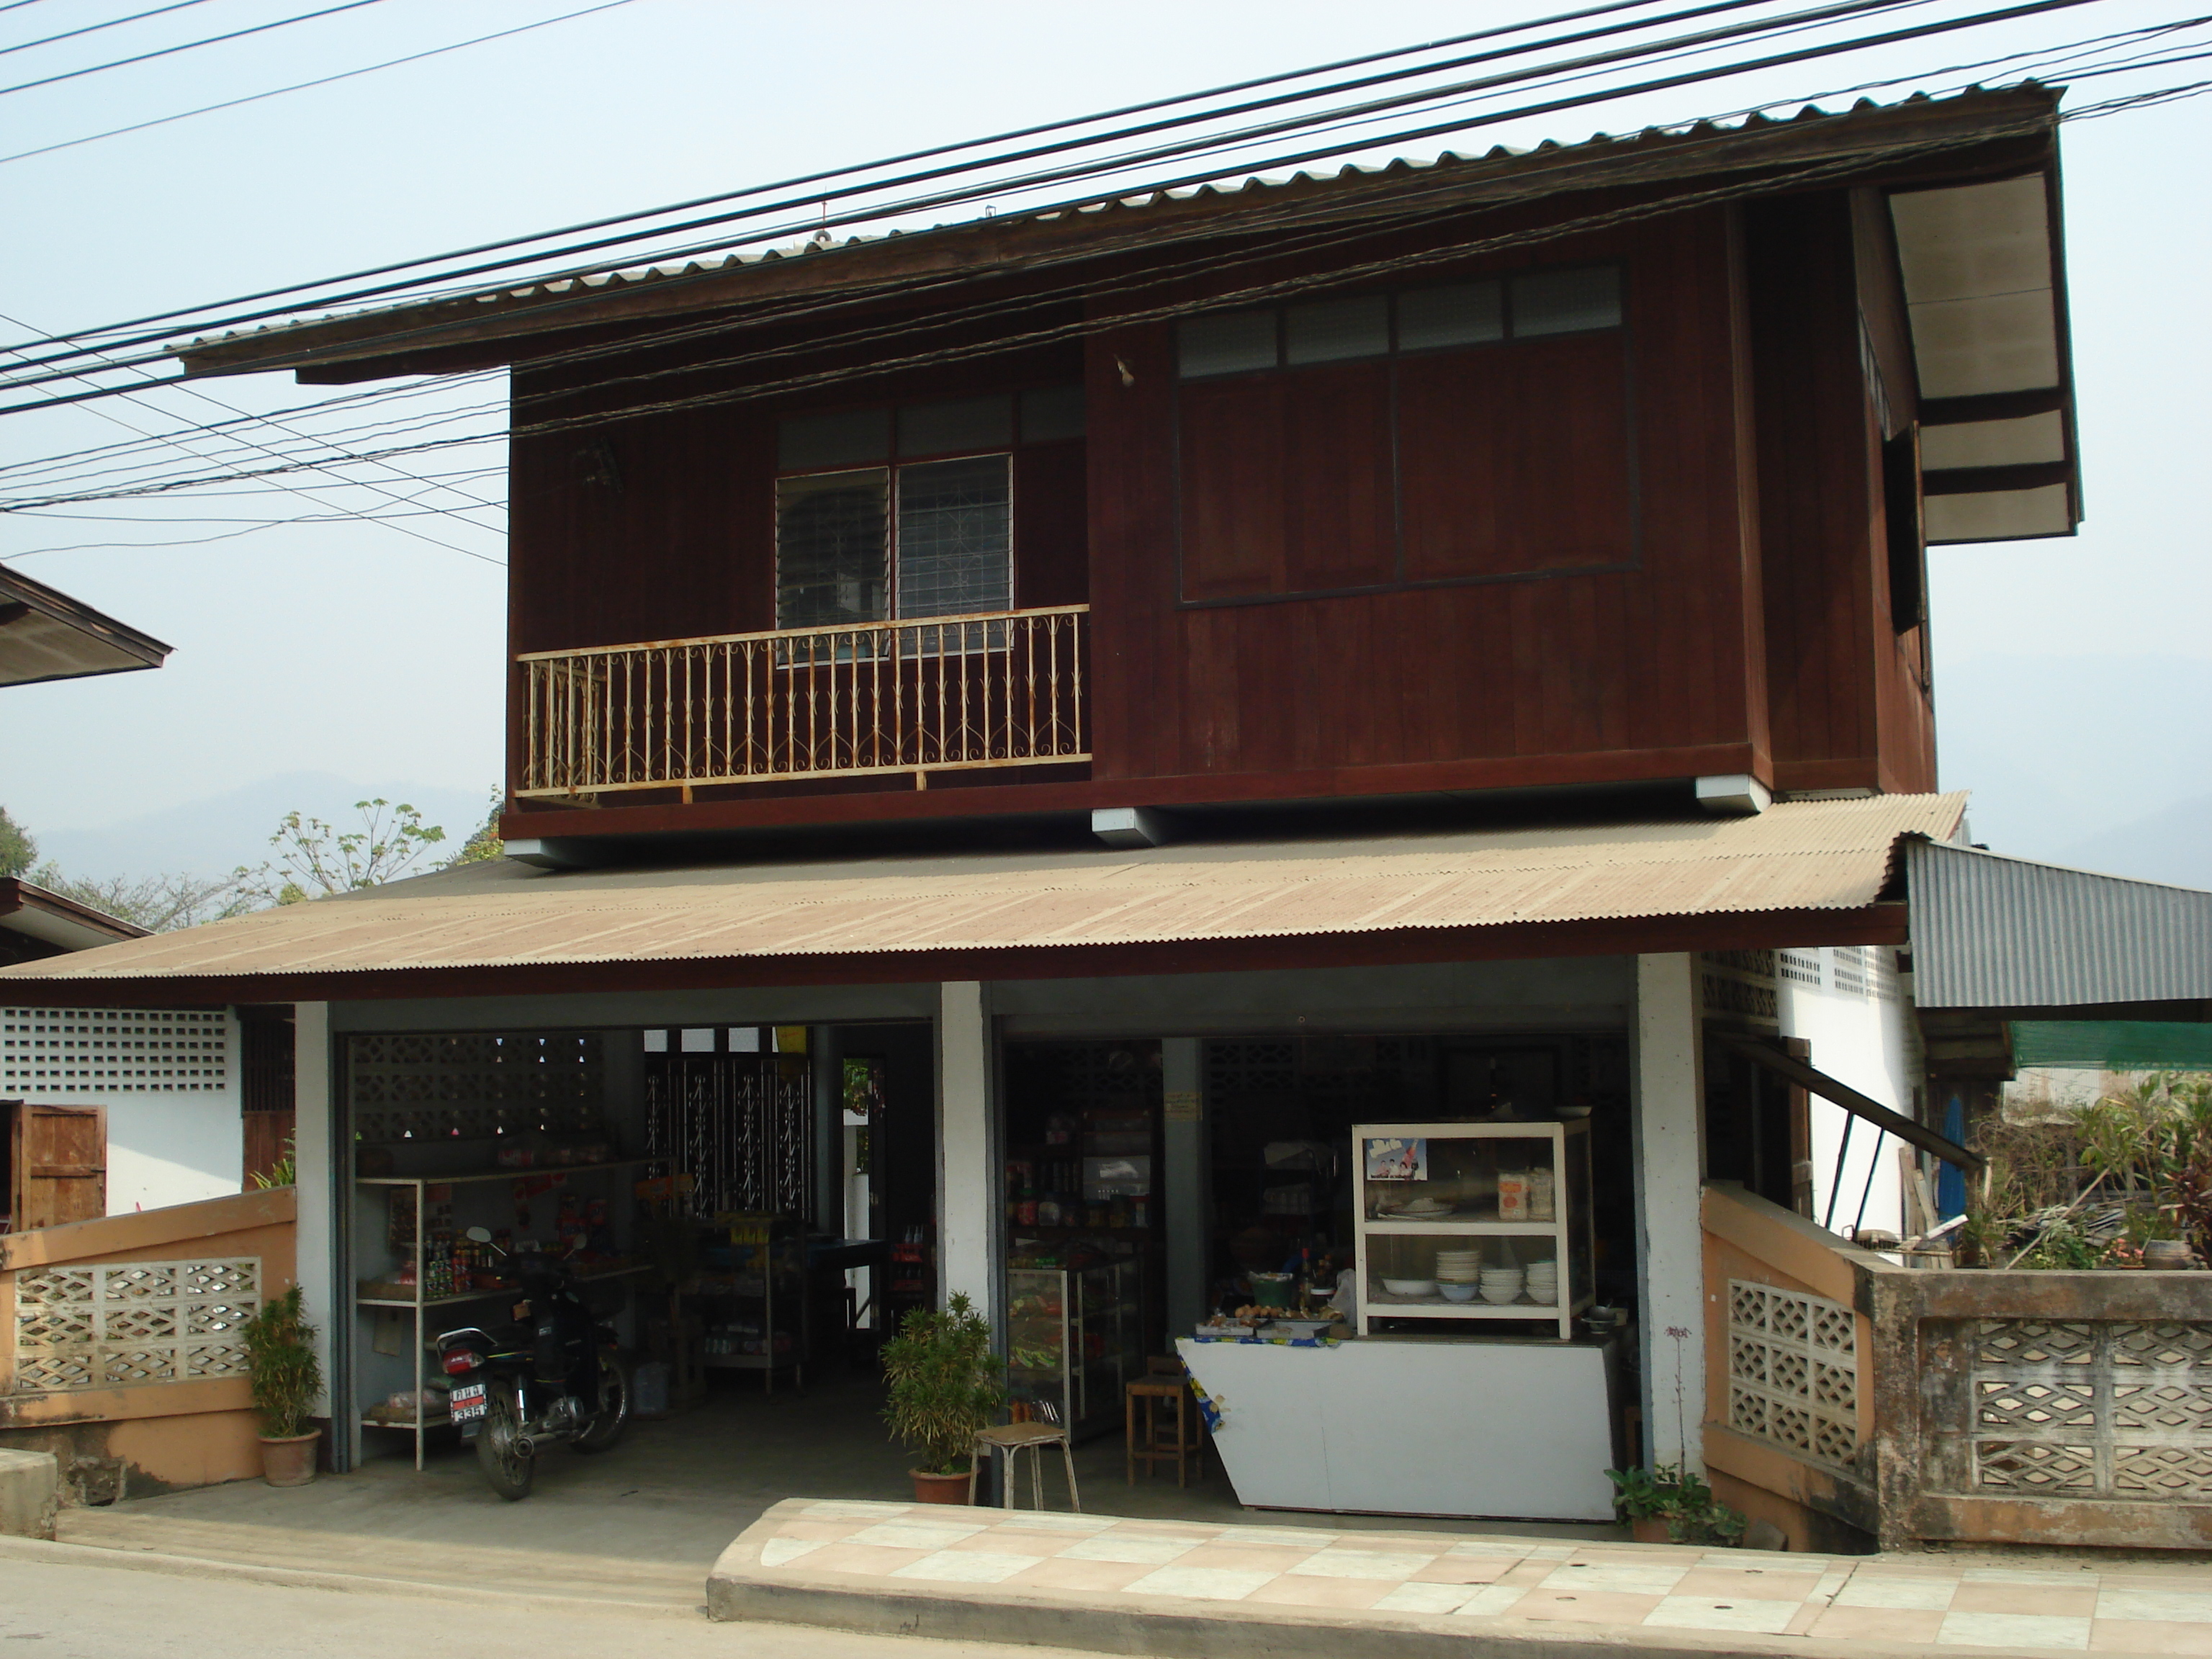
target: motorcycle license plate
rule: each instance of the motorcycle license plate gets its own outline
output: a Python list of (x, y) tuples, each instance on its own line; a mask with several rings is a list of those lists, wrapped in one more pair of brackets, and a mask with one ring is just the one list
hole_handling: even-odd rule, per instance
[(487, 1388), (483, 1382), (454, 1388), (449, 1395), (451, 1419), (456, 1422), (465, 1422), (484, 1416), (488, 1411)]

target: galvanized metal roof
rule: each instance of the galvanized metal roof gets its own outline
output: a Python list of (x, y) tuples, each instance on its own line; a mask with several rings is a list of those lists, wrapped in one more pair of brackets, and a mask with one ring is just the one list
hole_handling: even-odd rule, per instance
[(1890, 879), (1900, 836), (1952, 834), (1964, 809), (1963, 793), (1782, 804), (1756, 817), (1261, 844), (1171, 846), (1145, 850), (951, 855), (834, 863), (624, 871), (544, 871), (508, 860), (472, 865), (337, 899), (274, 909), (0, 973), (0, 994), (11, 980), (77, 983), (172, 978), (349, 975), (414, 969), (963, 951), (1247, 939), (1793, 910), (1852, 910), (1872, 905)]
[(1954, 845), (1914, 840), (1906, 849), (1915, 1001), (1923, 1007), (2044, 1007), (2212, 999), (2212, 892), (2052, 866)]

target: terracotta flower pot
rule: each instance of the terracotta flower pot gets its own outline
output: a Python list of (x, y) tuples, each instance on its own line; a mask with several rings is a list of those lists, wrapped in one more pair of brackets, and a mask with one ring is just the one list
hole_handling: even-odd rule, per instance
[(312, 1430), (301, 1435), (281, 1437), (260, 1437), (264, 1481), (271, 1486), (288, 1487), (309, 1485), (315, 1477), (319, 1430)]
[(1633, 1541), (1648, 1544), (1668, 1544), (1672, 1541), (1666, 1520), (1657, 1516), (1635, 1518), (1630, 1522)]
[(969, 1502), (969, 1474), (966, 1472), (947, 1474), (910, 1470), (916, 1502), (927, 1504), (966, 1504)]

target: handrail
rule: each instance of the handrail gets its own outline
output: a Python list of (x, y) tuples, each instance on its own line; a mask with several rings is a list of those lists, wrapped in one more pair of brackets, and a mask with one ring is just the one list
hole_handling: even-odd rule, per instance
[(698, 647), (784, 641), (799, 637), (834, 634), (856, 634), (977, 623), (1000, 623), (1020, 618), (1086, 615), (1091, 611), (1088, 604), (951, 615), (905, 617), (866, 622), (557, 649), (517, 653), (513, 659), (518, 663)]

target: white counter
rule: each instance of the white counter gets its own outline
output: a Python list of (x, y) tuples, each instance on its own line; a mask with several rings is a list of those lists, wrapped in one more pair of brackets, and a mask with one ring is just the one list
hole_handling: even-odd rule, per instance
[(1605, 1522), (1613, 1519), (1612, 1489), (1604, 1470), (1617, 1464), (1614, 1437), (1615, 1344), (1369, 1337), (1321, 1347), (1179, 1340), (1177, 1350), (1218, 1416), (1215, 1441), (1240, 1502), (1252, 1507), (1384, 1514)]

